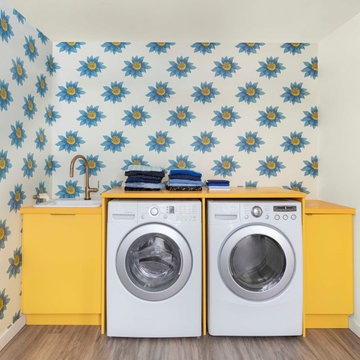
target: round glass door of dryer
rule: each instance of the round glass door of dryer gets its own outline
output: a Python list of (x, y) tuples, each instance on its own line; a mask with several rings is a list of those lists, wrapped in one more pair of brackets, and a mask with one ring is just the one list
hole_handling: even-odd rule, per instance
[(131, 231), (123, 240), (118, 249), (116, 257), (116, 266), (118, 275), (123, 285), (134, 295), (142, 299), (152, 301), (158, 301), (166, 299), (174, 295), (180, 291), (187, 282), (191, 272), (192, 266), (192, 256), (190, 248), (185, 238), (176, 230), (168, 226), (161, 224), (145, 224)]
[(274, 297), (283, 291), (290, 282), (295, 270), (295, 256), (291, 245), (287, 238), (280, 232), (273, 228), (261, 225), (251, 225), (239, 229), (232, 233), (225, 241), (220, 251), (219, 260), (219, 268), (223, 280), (230, 290), (240, 297), (249, 300), (265, 300)]

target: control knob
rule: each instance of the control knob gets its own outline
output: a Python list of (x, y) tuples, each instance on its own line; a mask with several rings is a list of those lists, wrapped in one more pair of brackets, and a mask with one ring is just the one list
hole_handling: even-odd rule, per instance
[(158, 208), (154, 207), (153, 206), (150, 210), (150, 214), (153, 216), (157, 216), (159, 213), (159, 212)]
[(259, 217), (261, 216), (263, 212), (260, 206), (255, 206), (253, 207), (251, 212), (254, 217)]

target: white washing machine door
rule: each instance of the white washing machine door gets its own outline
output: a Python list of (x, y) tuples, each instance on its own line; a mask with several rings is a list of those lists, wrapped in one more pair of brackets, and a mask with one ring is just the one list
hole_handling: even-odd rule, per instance
[(180, 291), (188, 280), (192, 269), (192, 257), (191, 250), (186, 240), (178, 231), (171, 227), (164, 224), (154, 223), (141, 225), (127, 234), (119, 246), (116, 256), (116, 269), (120, 280), (127, 290), (137, 297), (149, 301), (160, 301), (171, 297)]
[(289, 240), (281, 232), (270, 226), (259, 224), (252, 224), (235, 230), (224, 242), (219, 254), (219, 269), (223, 280), (230, 290), (240, 297), (249, 300), (257, 300), (259, 301), (269, 299), (279, 294), (290, 282), (295, 270), (295, 255)]

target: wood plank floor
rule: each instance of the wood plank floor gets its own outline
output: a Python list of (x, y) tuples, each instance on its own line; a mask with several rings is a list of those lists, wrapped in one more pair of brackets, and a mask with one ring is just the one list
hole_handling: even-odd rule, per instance
[(0, 353), (0, 360), (159, 360), (269, 360), (314, 360), (322, 359), (329, 360), (337, 360), (360, 359), (360, 339), (348, 329), (309, 329), (306, 338), (298, 337), (258, 337), (213, 337), (170, 339), (135, 339), (109, 338), (100, 334), (99, 328), (94, 326), (26, 326)]

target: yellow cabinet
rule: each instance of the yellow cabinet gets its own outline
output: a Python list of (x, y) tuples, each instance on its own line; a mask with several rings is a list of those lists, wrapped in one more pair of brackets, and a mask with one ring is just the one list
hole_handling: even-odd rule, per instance
[(348, 315), (353, 312), (353, 219), (354, 209), (317, 201), (306, 201), (304, 224), (304, 301), (305, 323), (306, 328), (319, 327), (348, 327)]
[(101, 253), (101, 209), (41, 209), (41, 211), (34, 211), (24, 208), (23, 212), (23, 257), (22, 280), (22, 312), (27, 314), (28, 324), (100, 324), (101, 302), (101, 268), (102, 264)]

